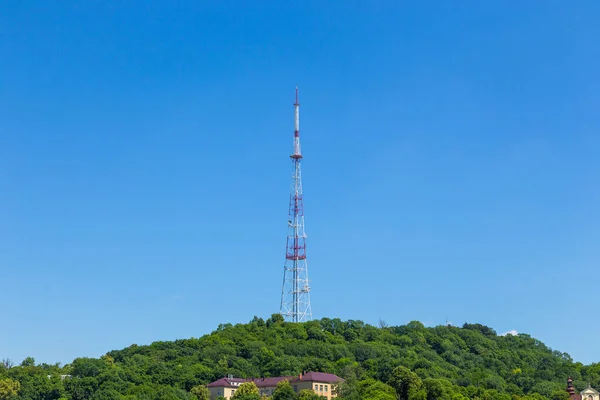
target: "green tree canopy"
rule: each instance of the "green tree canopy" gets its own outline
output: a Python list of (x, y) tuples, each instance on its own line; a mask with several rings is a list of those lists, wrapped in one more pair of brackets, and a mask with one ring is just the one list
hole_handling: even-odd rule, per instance
[(254, 382), (243, 382), (239, 387), (234, 393), (231, 399), (234, 400), (260, 400), (259, 390)]
[(313, 391), (312, 390), (304, 389), (305, 390), (301, 390), (298, 394), (298, 400), (322, 400), (324, 399)]
[(0, 379), (0, 400), (8, 400), (13, 399), (17, 396), (19, 391), (21, 387), (20, 382), (9, 378)]
[(393, 370), (389, 379), (388, 384), (393, 388), (394, 388), (400, 400), (420, 400), (426, 397), (426, 393), (424, 389), (422, 380), (418, 375), (402, 365)]
[(210, 395), (210, 390), (204, 385), (198, 385), (193, 387), (190, 391), (190, 392), (196, 399), (201, 400), (210, 400), (211, 394)]
[(298, 397), (294, 391), (290, 384), (286, 379), (277, 383), (276, 388), (272, 396), (272, 400), (296, 400)]
[[(96, 400), (100, 399), (139, 400), (191, 400), (206, 397), (206, 391), (198, 389), (228, 375), (243, 378), (283, 376), (294, 377), (305, 371), (331, 372), (345, 379), (334, 388), (340, 398), (348, 400), (389, 399), (391, 395), (404, 400), (465, 399), (524, 400), (566, 400), (566, 377), (572, 377), (576, 392), (590, 384), (600, 390), (600, 364), (585, 365), (525, 334), (501, 336), (491, 328), (475, 323), (466, 324), (462, 327), (446, 326), (427, 327), (417, 321), (395, 327), (384, 323), (374, 326), (355, 320), (344, 321), (338, 318), (325, 318), (304, 323), (288, 323), (277, 313), (265, 320), (258, 317), (246, 324), (221, 324), (211, 333), (198, 338), (156, 342), (148, 345), (132, 345), (124, 349), (111, 351), (99, 358), (81, 357), (64, 366), (56, 364), (35, 364), (34, 358), (27, 358), (17, 366), (5, 359), (0, 365), (0, 399), (29, 400)], [(258, 390), (251, 389), (246, 393), (239, 387), (235, 400), (260, 399)], [(277, 392), (283, 398), (292, 397), (288, 389)], [(303, 392), (301, 397), (314, 398), (315, 393)]]
[(358, 382), (358, 391), (362, 400), (394, 400), (398, 398), (397, 394), (394, 388), (384, 383), (371, 378)]

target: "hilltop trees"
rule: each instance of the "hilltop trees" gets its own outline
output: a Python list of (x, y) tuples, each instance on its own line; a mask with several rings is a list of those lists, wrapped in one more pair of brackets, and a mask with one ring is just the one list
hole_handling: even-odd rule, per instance
[[(295, 376), (304, 371), (331, 372), (345, 379), (333, 388), (340, 398), (350, 400), (429, 400), (440, 399), (537, 400), (542, 399), (565, 400), (566, 377), (571, 376), (577, 389), (582, 390), (589, 382), (600, 387), (600, 363), (587, 366), (574, 362), (568, 355), (549, 349), (541, 342), (525, 334), (500, 336), (491, 328), (478, 324), (466, 324), (461, 327), (441, 326), (428, 328), (415, 321), (402, 326), (391, 326), (382, 322), (378, 328), (359, 321), (325, 318), (301, 324), (285, 322), (279, 314), (265, 320), (257, 317), (247, 324), (222, 324), (210, 335), (170, 342), (156, 342), (146, 346), (133, 345), (121, 350), (112, 351), (99, 358), (76, 358), (71, 364), (63, 366), (42, 364), (36, 365), (32, 357), (16, 365), (5, 359), (0, 365), (0, 399), (47, 400), (164, 400), (207, 400), (206, 384), (229, 374), (242, 378), (277, 376)], [(277, 400), (316, 400), (315, 394), (309, 391), (296, 394), (287, 383), (281, 383), (273, 397)], [(258, 400), (260, 396), (256, 386), (240, 385), (236, 393), (236, 400)]]

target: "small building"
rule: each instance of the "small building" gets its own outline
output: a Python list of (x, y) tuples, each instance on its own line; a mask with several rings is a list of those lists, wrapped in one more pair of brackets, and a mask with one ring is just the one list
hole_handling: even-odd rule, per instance
[(333, 391), (335, 384), (342, 381), (343, 379), (333, 374), (318, 372), (308, 372), (295, 377), (289, 376), (277, 377), (255, 378), (246, 379), (244, 378), (237, 378), (230, 375), (213, 382), (208, 385), (211, 395), (211, 400), (216, 400), (219, 396), (229, 400), (242, 383), (249, 382), (254, 382), (258, 388), (261, 395), (271, 396), (275, 390), (278, 383), (284, 380), (288, 381), (296, 393), (302, 390), (311, 390), (329, 400), (336, 397)]
[(588, 387), (577, 394), (570, 376), (567, 381), (567, 391), (571, 400), (600, 400), (600, 392), (592, 388), (590, 384)]

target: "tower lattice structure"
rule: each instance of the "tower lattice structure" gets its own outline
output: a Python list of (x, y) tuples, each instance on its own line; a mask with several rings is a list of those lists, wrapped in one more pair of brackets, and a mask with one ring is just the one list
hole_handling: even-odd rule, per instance
[(300, 140), (299, 117), (298, 89), (296, 86), (296, 100), (294, 104), (294, 129), (293, 152), (290, 156), (293, 164), (292, 184), (289, 205), (288, 232), (286, 246), (286, 255), (283, 280), (280, 313), (290, 322), (304, 322), (312, 319), (312, 314), (310, 300), (310, 291), (306, 253), (306, 234), (304, 228), (304, 215), (301, 170), (301, 161), (303, 157), (301, 151)]

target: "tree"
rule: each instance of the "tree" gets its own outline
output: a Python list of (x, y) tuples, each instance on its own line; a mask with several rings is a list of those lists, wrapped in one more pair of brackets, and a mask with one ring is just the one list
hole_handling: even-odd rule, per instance
[(201, 400), (210, 400), (211, 395), (210, 391), (206, 386), (202, 385), (197, 385), (190, 390), (190, 392), (196, 399)]
[(113, 356), (112, 358), (109, 354), (105, 354), (107, 355), (101, 356), (101, 358), (109, 367), (113, 367), (114, 365), (114, 361)]
[(121, 400), (121, 398), (120, 393), (113, 389), (101, 389), (97, 391), (96, 391), (92, 397), (91, 396), (91, 400)]
[(341, 374), (344, 380), (333, 385), (332, 391), (337, 397), (342, 398), (348, 400), (361, 400), (360, 394), (358, 388), (358, 381), (357, 377), (360, 373), (359, 367), (356, 365), (346, 365), (343, 369)]
[(267, 328), (269, 328), (273, 325), (280, 324), (284, 322), (284, 317), (280, 314), (272, 314), (270, 318), (268, 320), (267, 318), (266, 324)]
[(563, 389), (563, 390), (558, 389), (558, 390), (553, 391), (550, 396), (550, 399), (553, 400), (569, 400), (569, 396), (567, 392)]
[(21, 362), (21, 366), (26, 367), (30, 367), (35, 366), (35, 361), (33, 357), (27, 357)]
[(558, 391), (567, 392), (561, 387), (563, 386), (553, 382), (542, 381), (537, 383), (531, 388), (530, 392), (536, 392), (540, 394), (545, 398), (549, 398), (554, 392)]
[(234, 400), (260, 400), (259, 390), (254, 382), (243, 382), (239, 387), (234, 393), (231, 399)]
[(298, 394), (298, 400), (322, 400), (322, 397), (317, 394), (313, 391), (308, 389), (303, 389), (305, 390), (301, 390)]
[(425, 388), (427, 395), (427, 400), (452, 399), (455, 393), (454, 392), (452, 383), (444, 379), (427, 378), (423, 380), (423, 384)]
[(98, 380), (94, 377), (85, 377), (81, 378), (77, 377), (74, 379), (70, 379), (65, 381), (65, 387), (67, 392), (69, 393), (72, 400), (89, 400), (98, 388)]
[(83, 357), (75, 359), (71, 365), (72, 374), (75, 376), (84, 377), (94, 377), (99, 375), (101, 371), (107, 368), (107, 363), (100, 359), (98, 359)]
[(275, 391), (273, 393), (272, 400), (293, 400), (297, 399), (297, 396), (293, 389), (287, 380), (284, 380), (277, 383)]
[(12, 399), (16, 397), (21, 387), (20, 382), (9, 378), (0, 379), (0, 400), (7, 400)]
[(497, 334), (495, 330), (491, 328), (481, 324), (477, 323), (473, 324), (465, 323), (463, 325), (463, 329), (465, 329), (476, 330), (480, 332), (484, 335), (490, 337), (495, 337)]
[(538, 393), (532, 393), (520, 398), (523, 400), (546, 400), (546, 398), (540, 394)]
[(393, 370), (388, 383), (391, 387), (395, 389), (399, 399), (402, 400), (414, 400), (426, 398), (426, 394), (423, 388), (423, 383), (419, 376), (404, 366), (399, 366)]
[(358, 384), (358, 390), (360, 394), (360, 398), (363, 400), (396, 400), (398, 396), (395, 390), (390, 386), (384, 383), (371, 378), (366, 380), (360, 381)]

